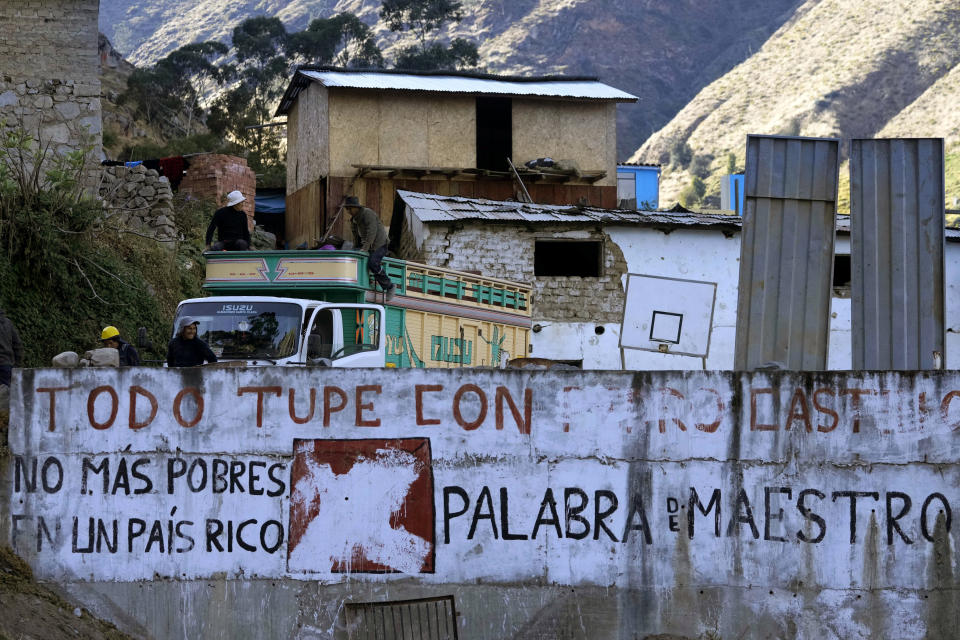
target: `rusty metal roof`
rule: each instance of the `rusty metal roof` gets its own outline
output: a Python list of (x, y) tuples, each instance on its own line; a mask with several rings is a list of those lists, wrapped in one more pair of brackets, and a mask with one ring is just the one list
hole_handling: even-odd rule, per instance
[(547, 97), (560, 99), (628, 102), (636, 102), (638, 97), (607, 85), (592, 77), (573, 77), (555, 76), (533, 77), (500, 76), (485, 74), (457, 72), (399, 72), (395, 70), (351, 70), (325, 67), (311, 68), (302, 67), (297, 69), (278, 107), (276, 115), (282, 115), (287, 113), (301, 90), (312, 82), (317, 82), (327, 87), (387, 91), (410, 91), (474, 95)]
[(714, 228), (737, 230), (742, 226), (738, 216), (697, 213), (677, 213), (608, 209), (586, 206), (534, 204), (512, 201), (499, 201), (411, 192), (397, 189), (397, 196), (407, 205), (414, 216), (423, 223), (438, 223), (465, 220), (480, 220), (492, 222), (557, 223), (581, 222), (626, 225)]
[[(640, 211), (564, 205), (533, 204), (514, 201), (502, 201), (414, 192), (397, 189), (396, 194), (409, 208), (419, 221), (426, 223), (444, 223), (462, 220), (480, 220), (494, 222), (518, 222), (557, 223), (574, 222), (618, 224), (658, 227), (684, 227), (740, 230), (743, 221), (739, 216), (698, 212), (678, 213), (659, 211)], [(846, 214), (836, 214), (836, 231), (842, 234), (850, 234), (850, 216)], [(960, 229), (947, 227), (945, 231), (947, 241), (960, 242)]]

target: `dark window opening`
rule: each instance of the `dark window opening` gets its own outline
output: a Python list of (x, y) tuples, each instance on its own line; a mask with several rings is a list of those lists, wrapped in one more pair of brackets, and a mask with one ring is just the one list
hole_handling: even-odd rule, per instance
[(833, 282), (833, 292), (836, 297), (849, 297), (851, 289), (851, 259), (850, 255), (842, 254), (836, 254), (834, 257)]
[(509, 171), (507, 158), (512, 156), (512, 101), (508, 98), (476, 98), (476, 134), (477, 168), (500, 171)]
[(602, 241), (547, 241), (535, 241), (534, 269), (536, 277), (547, 276), (564, 276), (597, 277), (602, 276)]

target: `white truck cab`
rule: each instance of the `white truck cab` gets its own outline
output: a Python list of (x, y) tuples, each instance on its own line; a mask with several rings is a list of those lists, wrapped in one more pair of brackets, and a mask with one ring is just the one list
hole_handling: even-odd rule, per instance
[(215, 297), (187, 299), (178, 304), (174, 326), (178, 326), (181, 317), (190, 316), (199, 323), (197, 337), (206, 342), (220, 362), (236, 362), (251, 365), (282, 365), (356, 367), (384, 367), (386, 362), (383, 326), (385, 316), (384, 307), (374, 304), (320, 302), (307, 299), (260, 296), (223, 295)]

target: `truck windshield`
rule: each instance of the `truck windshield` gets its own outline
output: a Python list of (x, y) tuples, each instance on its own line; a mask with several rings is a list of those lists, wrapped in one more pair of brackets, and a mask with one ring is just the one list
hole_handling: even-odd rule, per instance
[(291, 303), (269, 302), (210, 302), (185, 303), (179, 308), (177, 317), (190, 316), (199, 322), (197, 337), (205, 341), (219, 358), (251, 359), (255, 358), (274, 359), (288, 357), (296, 352), (302, 313), (300, 305)]

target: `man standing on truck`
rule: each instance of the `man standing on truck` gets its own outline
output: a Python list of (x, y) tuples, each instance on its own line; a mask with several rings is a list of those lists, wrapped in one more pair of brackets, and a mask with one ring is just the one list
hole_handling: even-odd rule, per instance
[(197, 337), (197, 329), (199, 322), (190, 316), (184, 316), (179, 320), (177, 336), (168, 344), (167, 361), (168, 367), (183, 367), (198, 366), (208, 362), (212, 363), (217, 362), (217, 358), (210, 348), (204, 341)]
[(368, 269), (385, 293), (386, 300), (390, 300), (394, 296), (395, 286), (385, 272), (381, 263), (388, 250), (388, 235), (377, 213), (371, 209), (361, 205), (356, 197), (348, 196), (344, 205), (351, 217), (351, 227), (354, 239), (354, 245), (356, 249), (368, 252)]
[(104, 347), (116, 349), (119, 353), (119, 366), (140, 366), (140, 361), (139, 354), (133, 346), (121, 338), (118, 329), (113, 326), (107, 326), (102, 331), (100, 339)]
[[(236, 190), (227, 194), (226, 205), (216, 211), (207, 229), (205, 242), (207, 250), (222, 251), (243, 251), (249, 249), (251, 241), (249, 229), (246, 215), (241, 205), (246, 199), (240, 191)], [(219, 240), (211, 245), (215, 229)]]

